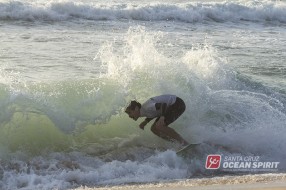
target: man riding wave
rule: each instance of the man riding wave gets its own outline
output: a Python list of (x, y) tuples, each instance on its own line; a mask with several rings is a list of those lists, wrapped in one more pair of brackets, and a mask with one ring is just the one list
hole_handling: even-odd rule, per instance
[(162, 95), (154, 97), (149, 99), (144, 103), (142, 104), (136, 101), (132, 101), (128, 106), (125, 111), (129, 116), (131, 118), (136, 121), (140, 117), (147, 117), (139, 126), (143, 131), (144, 128), (152, 119), (157, 118), (151, 127), (151, 131), (156, 135), (166, 140), (171, 141), (175, 141), (179, 142), (183, 146), (190, 144), (185, 140), (173, 129), (168, 126), (169, 124), (173, 123), (176, 119), (180, 117), (185, 110), (186, 107), (184, 101), (180, 98), (174, 95)]

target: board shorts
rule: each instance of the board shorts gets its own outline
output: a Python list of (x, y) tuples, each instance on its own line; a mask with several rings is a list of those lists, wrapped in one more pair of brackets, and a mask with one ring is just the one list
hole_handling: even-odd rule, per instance
[[(172, 123), (178, 118), (180, 117), (185, 110), (186, 107), (184, 102), (181, 98), (177, 97), (175, 103), (169, 106), (166, 111), (164, 115), (163, 115), (165, 118), (165, 123), (167, 126)], [(159, 119), (161, 117), (158, 117), (155, 121), (154, 123), (156, 123)]]

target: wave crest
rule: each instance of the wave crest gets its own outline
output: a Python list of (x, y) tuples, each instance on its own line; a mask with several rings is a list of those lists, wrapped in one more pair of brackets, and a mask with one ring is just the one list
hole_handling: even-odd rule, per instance
[(139, 5), (131, 4), (100, 4), (86, 3), (64, 2), (52, 2), (44, 5), (40, 4), (24, 3), (17, 1), (5, 3), (0, 3), (0, 20), (13, 20), (36, 21), (61, 21), (78, 19), (89, 20), (120, 20), (122, 19), (146, 21), (176, 21), (189, 23), (210, 21), (213, 22), (225, 22), (229, 21), (234, 22), (242, 21), (259, 22), (277, 22), (286, 23), (286, 4), (283, 2), (273, 2), (269, 1), (255, 2), (234, 2), (212, 3), (184, 3), (180, 4), (156, 3), (143, 4)]

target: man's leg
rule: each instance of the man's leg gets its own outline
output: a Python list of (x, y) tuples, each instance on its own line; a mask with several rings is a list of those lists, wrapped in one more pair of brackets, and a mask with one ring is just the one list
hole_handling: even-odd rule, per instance
[(156, 121), (151, 127), (151, 131), (156, 135), (168, 141), (172, 141), (173, 140), (169, 137), (163, 134), (163, 133), (156, 129)]
[(155, 120), (160, 122), (160, 124), (159, 123), (155, 125), (156, 129), (174, 140), (178, 141), (180, 144), (184, 145), (188, 145), (189, 143), (185, 140), (173, 129), (168, 126), (168, 125), (172, 123), (176, 120), (182, 115), (186, 108), (184, 101), (181, 98), (177, 97), (175, 103), (169, 107), (166, 111), (164, 115), (164, 122), (161, 122), (159, 120)]
[(157, 127), (156, 122), (152, 125), (151, 130), (155, 135), (156, 135), (166, 140), (171, 141), (176, 141), (183, 145), (188, 145), (189, 143), (182, 138), (175, 130), (167, 126), (159, 127)]
[(156, 126), (156, 130), (160, 131), (162, 133), (170, 138), (175, 140), (181, 144), (184, 145), (184, 146), (189, 144), (188, 142), (181, 137), (181, 135), (180, 135), (173, 129), (165, 125), (166, 126)]

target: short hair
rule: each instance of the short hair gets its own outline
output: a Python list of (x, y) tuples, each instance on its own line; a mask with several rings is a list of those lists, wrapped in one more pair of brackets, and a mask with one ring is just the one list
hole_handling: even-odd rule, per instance
[(131, 101), (129, 105), (127, 107), (125, 111), (126, 112), (128, 112), (130, 110), (135, 110), (136, 107), (139, 107), (139, 110), (141, 108), (141, 104), (138, 102), (134, 100), (132, 101)]

